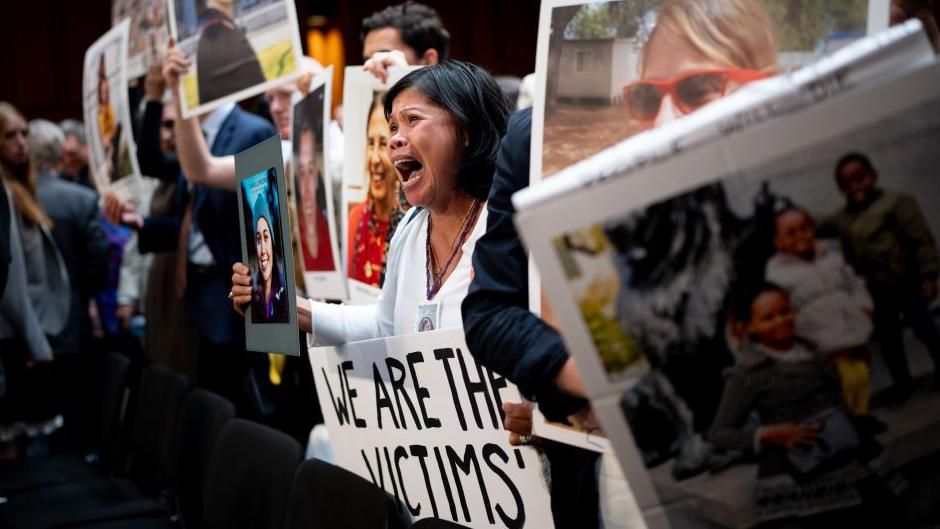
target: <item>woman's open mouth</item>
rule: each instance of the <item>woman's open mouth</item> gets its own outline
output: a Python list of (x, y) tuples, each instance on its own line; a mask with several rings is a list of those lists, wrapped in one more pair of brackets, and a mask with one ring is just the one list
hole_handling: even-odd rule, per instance
[(395, 161), (394, 166), (399, 176), (399, 179), (405, 189), (413, 185), (418, 181), (419, 181), (422, 174), (423, 164), (420, 162), (412, 158), (403, 158)]

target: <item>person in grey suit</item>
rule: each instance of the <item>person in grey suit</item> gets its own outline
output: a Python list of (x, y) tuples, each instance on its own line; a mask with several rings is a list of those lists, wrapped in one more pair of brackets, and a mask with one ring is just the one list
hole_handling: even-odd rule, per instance
[(70, 288), (68, 315), (63, 332), (49, 337), (56, 359), (54, 373), (54, 399), (64, 416), (66, 441), (69, 445), (81, 448), (88, 436), (87, 428), (93, 405), (85, 396), (93, 393), (95, 362), (91, 320), (88, 309), (92, 293), (103, 288), (107, 278), (107, 241), (99, 222), (98, 197), (90, 188), (59, 178), (64, 134), (58, 126), (46, 120), (32, 120), (29, 124), (28, 151), (37, 174), (37, 195), (40, 203), (53, 221), (52, 236), (63, 258), (68, 276)]
[(38, 173), (37, 191), (39, 200), (53, 221), (52, 234), (66, 264), (71, 286), (71, 304), (68, 322), (64, 331), (53, 338), (52, 343), (56, 354), (88, 352), (91, 347), (91, 322), (87, 309), (91, 294), (103, 287), (107, 278), (107, 241), (100, 225), (97, 202), (98, 198), (95, 192), (83, 186), (58, 177), (64, 135), (58, 126), (46, 120), (32, 120), (29, 124), (29, 151)]

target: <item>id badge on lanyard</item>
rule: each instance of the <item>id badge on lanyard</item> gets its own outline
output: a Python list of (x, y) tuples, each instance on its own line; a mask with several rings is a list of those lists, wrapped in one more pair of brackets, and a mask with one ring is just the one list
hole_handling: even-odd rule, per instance
[(440, 328), (440, 323), (442, 307), (441, 303), (436, 302), (418, 305), (415, 329), (415, 333), (427, 332), (436, 330)]

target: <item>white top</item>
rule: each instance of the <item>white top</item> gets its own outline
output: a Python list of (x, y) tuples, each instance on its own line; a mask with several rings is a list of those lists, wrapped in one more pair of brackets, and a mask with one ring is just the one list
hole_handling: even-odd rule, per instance
[(339, 305), (311, 301), (312, 331), (308, 337), (308, 344), (312, 346), (340, 345), (344, 343), (417, 332), (419, 309), (424, 314), (434, 314), (435, 329), (462, 327), (461, 303), (467, 293), (472, 276), (472, 253), (478, 239), (486, 232), (487, 210), (484, 202), (475, 225), (462, 248), (463, 253), (449, 277), (430, 301), (426, 300), (426, 272), (427, 262), (426, 247), (429, 210), (414, 208), (402, 219), (390, 244), (385, 282), (377, 304), (361, 306)]
[(767, 279), (787, 291), (795, 313), (795, 332), (797, 336), (811, 343), (816, 352), (826, 354), (862, 345), (868, 342), (873, 329), (870, 315), (874, 306), (864, 282), (844, 259), (839, 243), (833, 240), (821, 240), (817, 242), (815, 259), (806, 261), (795, 256), (777, 253), (768, 262), (765, 270)]

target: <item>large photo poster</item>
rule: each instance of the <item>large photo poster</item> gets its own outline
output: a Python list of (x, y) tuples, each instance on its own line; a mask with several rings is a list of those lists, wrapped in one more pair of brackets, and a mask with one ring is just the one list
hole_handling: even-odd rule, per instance
[(280, 139), (275, 136), (245, 151), (238, 153), (235, 157), (241, 231), (243, 261), (247, 264), (251, 278), (252, 298), (245, 313), (246, 347), (252, 351), (299, 355), (298, 331), (292, 249)]
[(295, 8), (293, 0), (168, 0), (171, 36), (190, 60), (189, 72), (181, 78), (179, 95), (184, 119), (204, 113), (226, 103), (251, 97), (299, 75), (300, 59), (302, 54)]
[(824, 2), (783, 0), (617, 0), (606, 2), (555, 1), (542, 4), (537, 61), (531, 160), (532, 181), (538, 181), (654, 125), (663, 120), (681, 117), (742, 85), (783, 72), (792, 71), (838, 49), (870, 32), (888, 27), (889, 3), (885, 0), (839, 0)]
[(128, 43), (127, 76), (132, 79), (144, 76), (151, 64), (156, 60), (161, 60), (165, 55), (169, 36), (166, 0), (112, 0), (112, 24), (116, 26), (126, 19), (130, 19)]
[(310, 93), (293, 107), (292, 124), (293, 172), (297, 238), (304, 274), (304, 281), (307, 294), (315, 299), (347, 299), (346, 284), (339, 255), (337, 231), (333, 206), (331, 178), (326, 160), (331, 87), (333, 67), (329, 67), (312, 81)]
[(318, 396), (337, 464), (377, 485), (393, 497), (402, 516), (414, 519), (433, 517), (476, 528), (517, 528), (552, 529), (553, 523), (549, 497), (540, 459), (534, 447), (514, 447), (509, 444), (509, 432), (503, 429), (502, 402), (519, 402), (518, 389), (500, 375), (479, 365), (467, 349), (461, 328), (345, 344), (340, 347), (310, 347), (309, 358), (318, 390)]
[(351, 303), (372, 303), (377, 299), (384, 279), (384, 272), (389, 243), (399, 222), (410, 207), (400, 189), (398, 178), (387, 151), (387, 143), (390, 136), (384, 113), (384, 94), (395, 82), (414, 68), (392, 68), (385, 84), (359, 66), (346, 67), (343, 105), (345, 126), (342, 212), (345, 255)]
[(89, 160), (93, 182), (100, 194), (113, 190), (132, 199), (140, 182), (140, 172), (138, 166), (128, 103), (126, 56), (129, 22), (125, 21), (115, 27), (96, 41), (86, 52), (84, 60), (83, 89), (83, 109), (85, 128), (89, 146)]
[[(934, 170), (940, 156), (933, 144), (940, 130), (940, 98), (929, 89), (940, 77), (937, 65), (834, 95), (817, 104), (730, 129), (715, 141), (527, 206), (520, 200), (519, 226), (545, 277), (545, 287), (592, 396), (592, 404), (652, 527), (749, 527), (774, 520), (788, 527), (837, 526), (857, 520), (876, 527), (918, 527), (940, 520), (931, 491), (940, 471), (940, 452), (931, 440), (940, 432), (940, 335), (937, 306), (938, 238), (940, 228)], [(605, 172), (605, 166), (586, 164), (565, 179)]]

